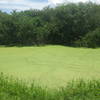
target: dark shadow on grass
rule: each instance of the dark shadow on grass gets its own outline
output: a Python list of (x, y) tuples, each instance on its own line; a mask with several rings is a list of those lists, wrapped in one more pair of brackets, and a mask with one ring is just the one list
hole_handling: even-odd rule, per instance
[(71, 44), (72, 45), (62, 44), (53, 44), (55, 43), (51, 44), (49, 43), (47, 44), (33, 44), (29, 45), (28, 43), (28, 45), (24, 44), (14, 44), (4, 45), (0, 45), (0, 47), (20, 47), (18, 48), (25, 47), (43, 47), (51, 45), (54, 46), (62, 46), (76, 48), (84, 48), (88, 49), (86, 48), (95, 49), (100, 48), (100, 47), (88, 47), (82, 46), (78, 46)]

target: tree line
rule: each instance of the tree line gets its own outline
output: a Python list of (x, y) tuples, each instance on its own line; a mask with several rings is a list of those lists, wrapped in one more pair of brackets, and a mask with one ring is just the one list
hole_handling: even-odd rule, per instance
[(100, 45), (100, 5), (98, 4), (93, 3), (89, 2), (90, 3), (78, 3), (76, 4), (72, 3), (59, 5), (54, 8), (49, 7), (49, 6), (42, 9), (43, 10), (32, 9), (18, 12), (15, 10), (11, 13), (10, 14), (0, 11), (0, 45), (4, 45), (11, 46), (16, 45), (14, 46), (31, 45), (36, 45), (55, 44), (71, 46), (75, 46), (94, 47), (99, 47)]

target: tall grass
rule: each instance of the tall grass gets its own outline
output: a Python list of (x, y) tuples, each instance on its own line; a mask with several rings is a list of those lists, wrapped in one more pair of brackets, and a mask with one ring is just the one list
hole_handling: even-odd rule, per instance
[(35, 85), (34, 81), (31, 85), (30, 83), (30, 85), (20, 80), (14, 79), (15, 78), (6, 77), (2, 72), (0, 75), (0, 100), (100, 100), (100, 80), (87, 80), (89, 81), (80, 80), (74, 81), (67, 83), (68, 84), (64, 87), (56, 89), (43, 88), (42, 86)]

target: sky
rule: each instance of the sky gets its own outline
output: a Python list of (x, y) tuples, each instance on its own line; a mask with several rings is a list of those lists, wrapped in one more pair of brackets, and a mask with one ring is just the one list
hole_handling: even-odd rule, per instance
[[(0, 10), (4, 11), (9, 12), (12, 10), (17, 10), (18, 11), (32, 9), (41, 9), (49, 5), (54, 5), (66, 2), (86, 2), (90, 0), (0, 0)], [(100, 0), (91, 0), (89, 1), (94, 1), (99, 2)]]

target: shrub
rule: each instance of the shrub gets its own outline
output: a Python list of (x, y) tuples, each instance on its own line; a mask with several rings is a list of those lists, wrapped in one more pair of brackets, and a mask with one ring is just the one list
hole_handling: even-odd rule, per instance
[(97, 28), (97, 29), (93, 31), (88, 33), (80, 40), (76, 41), (76, 45), (79, 46), (88, 47), (93, 48), (100, 47), (100, 28)]

